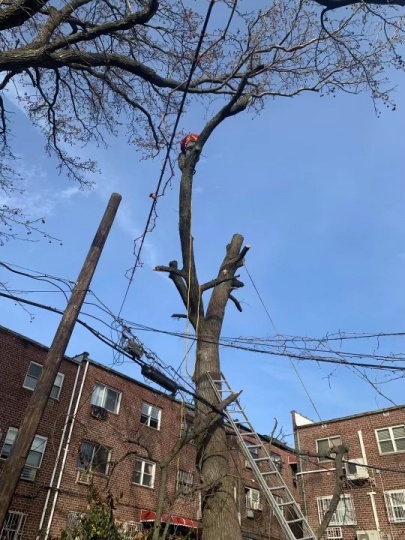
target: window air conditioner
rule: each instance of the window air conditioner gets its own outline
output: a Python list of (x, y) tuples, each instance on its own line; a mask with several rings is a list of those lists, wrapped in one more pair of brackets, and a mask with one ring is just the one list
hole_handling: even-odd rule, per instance
[(254, 513), (253, 509), (247, 509), (246, 512), (246, 517), (249, 518), (254, 518)]
[(352, 459), (348, 462), (345, 463), (346, 474), (346, 478), (351, 481), (365, 479), (369, 478), (368, 468), (364, 466), (364, 458), (358, 458), (356, 459)]
[(104, 408), (96, 405), (92, 405), (91, 408), (91, 413), (92, 417), (96, 418), (100, 420), (105, 420), (107, 417), (107, 410)]
[(247, 458), (245, 461), (245, 468), (250, 469), (252, 469), (252, 467), (250, 462)]
[(81, 484), (90, 485), (92, 482), (92, 474), (87, 471), (85, 471), (79, 470), (78, 473), (76, 482)]
[(364, 530), (362, 531), (357, 531), (356, 533), (357, 537), (356, 535), (357, 540), (380, 540), (380, 536), (378, 531), (376, 530)]

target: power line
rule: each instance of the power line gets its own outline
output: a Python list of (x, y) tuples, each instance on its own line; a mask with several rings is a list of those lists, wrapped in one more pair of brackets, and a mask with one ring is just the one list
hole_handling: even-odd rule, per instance
[[(292, 359), (290, 357), (290, 363), (304, 390), (304, 391), (308, 398), (312, 406), (320, 421), (322, 421), (320, 414), (309, 392)], [(260, 294), (258, 289), (255, 284), (252, 277), (247, 268), (245, 263), (244, 265), (245, 269), (252, 284), (262, 305), (269, 320), (277, 335), (279, 334), (270, 315), (269, 311), (266, 306)]]
[[(220, 342), (221, 346), (233, 349), (273, 356), (293, 358), (303, 361), (314, 361), (322, 363), (329, 363), (349, 367), (353, 366), (395, 372), (405, 372), (405, 366), (388, 366), (377, 364), (371, 364), (355, 362), (348, 362), (341, 359), (327, 358), (320, 356), (301, 356), (286, 352), (281, 352), (265, 350), (244, 346), (238, 346), (227, 343)], [(24, 299), (0, 292), (0, 297), (6, 298), (52, 312), (61, 314), (62, 310)], [(168, 335), (178, 338), (183, 338), (185, 334), (149, 328), (146, 331)], [(78, 323), (85, 327), (97, 337), (103, 335), (83, 321), (79, 319)], [(202, 342), (209, 344), (218, 343), (210, 340), (198, 338)], [(197, 340), (196, 336), (189, 336), (189, 340)], [(105, 343), (109, 346), (113, 346), (109, 343)], [(106, 336), (102, 337), (107, 340)]]

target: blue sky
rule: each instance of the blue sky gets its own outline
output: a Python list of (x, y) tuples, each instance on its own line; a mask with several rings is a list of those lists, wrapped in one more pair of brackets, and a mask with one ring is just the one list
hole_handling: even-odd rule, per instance
[[(397, 111), (384, 110), (378, 119), (368, 95), (323, 97), (310, 94), (291, 99), (268, 100), (266, 109), (259, 117), (244, 113), (223, 123), (206, 145), (194, 179), (193, 225), (198, 271), (201, 283), (214, 277), (232, 234), (238, 231), (252, 247), (245, 262), (279, 334), (319, 337), (336, 332), (400, 332), (404, 330), (405, 298), (404, 142), (405, 104), (403, 76), (393, 73)], [(11, 242), (0, 248), (0, 260), (75, 281), (111, 192), (120, 192), (124, 198), (91, 287), (113, 312), (118, 313), (127, 285), (125, 271), (134, 264), (133, 241), (143, 230), (161, 167), (161, 160), (141, 161), (138, 152), (126, 143), (124, 134), (112, 141), (108, 150), (91, 147), (75, 149), (82, 155), (97, 158), (101, 172), (92, 191), (80, 191), (74, 183), (57, 174), (55, 162), (44, 155), (41, 135), (33, 129), (10, 95), (9, 108), (13, 110), (14, 145), (21, 158), (18, 166), (26, 179), (26, 192), (18, 201), (32, 217), (46, 217), (46, 231), (64, 242)], [(235, 390), (244, 389), (242, 400), (258, 432), (270, 433), (275, 416), (286, 433), (291, 433), (290, 411), (294, 409), (316, 420), (317, 416), (287, 358), (222, 349), (223, 369)], [(152, 328), (184, 332), (186, 322), (173, 320), (170, 314), (183, 311), (180, 300), (169, 278), (152, 271), (153, 266), (181, 258), (177, 233), (178, 214), (177, 203), (179, 180), (178, 172), (164, 198), (159, 199), (157, 228), (146, 238), (142, 259), (145, 265), (137, 271), (121, 316)], [(344, 368), (323, 367), (314, 362), (295, 363), (322, 419), (346, 415), (403, 402), (403, 380), (380, 386), (393, 402), (381, 398), (371, 386)], [(222, 335), (270, 337), (275, 333), (244, 269), (240, 271), (246, 286), (237, 293), (245, 311), (241, 314), (229, 303)], [(58, 316), (32, 309), (34, 320), (12, 301), (1, 299), (0, 324), (49, 346), (58, 324)], [(141, 331), (137, 336), (166, 363), (177, 367), (183, 360), (186, 344), (179, 338)], [(112, 367), (117, 356), (82, 328), (76, 327), (67, 352), (71, 356), (87, 350), (93, 359)], [(344, 343), (345, 350), (361, 352), (398, 353), (403, 350), (402, 338)], [(50, 288), (33, 280), (21, 279), (1, 269), (0, 278), (10, 289), (41, 290)], [(206, 117), (202, 108), (194, 107), (181, 119), (180, 128), (199, 133)], [(22, 296), (61, 309), (65, 304), (61, 293), (32, 292)], [(138, 378), (138, 367), (126, 362), (114, 367)], [(109, 335), (108, 328), (91, 319), (90, 323)], [(380, 381), (381, 374), (369, 374)]]

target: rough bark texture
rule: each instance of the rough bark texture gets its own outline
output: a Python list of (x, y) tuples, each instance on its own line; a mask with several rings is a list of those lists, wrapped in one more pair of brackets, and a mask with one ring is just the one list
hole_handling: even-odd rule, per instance
[[(248, 78), (243, 77), (236, 93), (222, 109), (207, 123), (194, 147), (187, 152), (182, 160), (179, 202), (179, 233), (183, 264), (180, 270), (177, 261), (171, 261), (168, 266), (158, 266), (155, 270), (167, 272), (175, 285), (187, 310), (187, 316), (196, 331), (197, 339), (197, 346), (195, 372), (193, 377), (197, 394), (216, 407), (220, 405), (207, 375), (208, 371), (214, 380), (220, 379), (219, 341), (227, 303), (230, 298), (240, 309), (240, 304), (231, 293), (244, 284), (235, 279), (235, 273), (243, 264), (243, 258), (250, 246), (243, 246), (243, 236), (235, 234), (226, 248), (226, 253), (218, 272), (217, 278), (201, 285), (198, 280), (194, 254), (191, 227), (191, 207), (193, 174), (203, 146), (213, 131), (223, 120), (244, 110), (249, 105), (249, 98), (242, 96)], [(220, 414), (210, 423), (208, 428), (201, 431), (213, 409), (201, 401), (196, 401), (196, 430), (201, 434), (195, 438), (198, 450), (197, 467), (200, 471), (202, 484), (202, 519), (204, 531), (204, 540), (240, 540), (241, 534), (236, 505), (233, 494), (233, 485), (229, 475), (228, 450), (223, 418)], [(202, 293), (213, 289), (206, 311), (203, 304)]]

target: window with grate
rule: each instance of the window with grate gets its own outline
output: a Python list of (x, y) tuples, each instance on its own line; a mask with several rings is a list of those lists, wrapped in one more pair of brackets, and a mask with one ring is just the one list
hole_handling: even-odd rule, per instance
[(146, 403), (142, 403), (141, 418), (141, 423), (148, 426), (158, 430), (160, 429), (161, 415), (161, 410), (158, 408), (153, 406)]
[(151, 488), (155, 487), (154, 486), (155, 474), (155, 463), (146, 460), (140, 459), (136, 459), (135, 464), (135, 469), (133, 474), (132, 483), (136, 484)]
[(182, 492), (183, 493), (188, 493), (192, 492), (194, 483), (193, 473), (183, 470), (179, 470), (178, 473), (178, 480), (177, 482), (178, 486), (178, 490)]
[[(316, 440), (317, 453), (324, 454), (335, 447), (339, 446), (342, 444), (340, 435)], [(331, 462), (331, 460), (323, 457), (319, 457), (318, 460), (320, 462)]]
[(0, 536), (1, 540), (22, 540), (23, 536), (23, 530), (25, 522), (27, 515), (21, 512), (9, 511), (6, 516), (3, 527), (1, 531)]
[(405, 451), (405, 425), (399, 425), (376, 430), (377, 441), (378, 443), (380, 454), (392, 453)]
[(396, 490), (384, 492), (384, 496), (388, 515), (389, 521), (392, 523), (401, 523), (405, 522), (405, 490), (404, 489), (400, 490)]
[[(331, 519), (329, 526), (353, 525), (357, 524), (352, 496), (350, 495), (342, 495), (339, 502), (336, 510)], [(317, 497), (319, 521), (320, 524), (329, 507), (333, 496)]]
[[(41, 375), (43, 369), (42, 365), (35, 362), (31, 362), (24, 380), (23, 387), (32, 390), (34, 390), (39, 379)], [(62, 373), (58, 373), (55, 379), (54, 384), (51, 391), (50, 398), (55, 399), (59, 399), (59, 397), (64, 378), (64, 376)]]
[[(20, 478), (25, 480), (34, 481), (36, 477), (37, 471), (41, 465), (47, 442), (47, 438), (36, 435), (33, 442), (29, 453), (26, 460), (26, 463), (22, 471)], [(10, 427), (8, 431), (1, 451), (0, 458), (7, 459), (13, 445), (18, 432), (18, 428)]]
[(92, 395), (91, 404), (105, 409), (110, 412), (118, 414), (121, 397), (121, 392), (120, 392), (100, 383), (96, 383)]
[(110, 458), (111, 453), (109, 449), (99, 444), (86, 441), (82, 441), (79, 452), (77, 467), (79, 469), (106, 475), (108, 474)]

